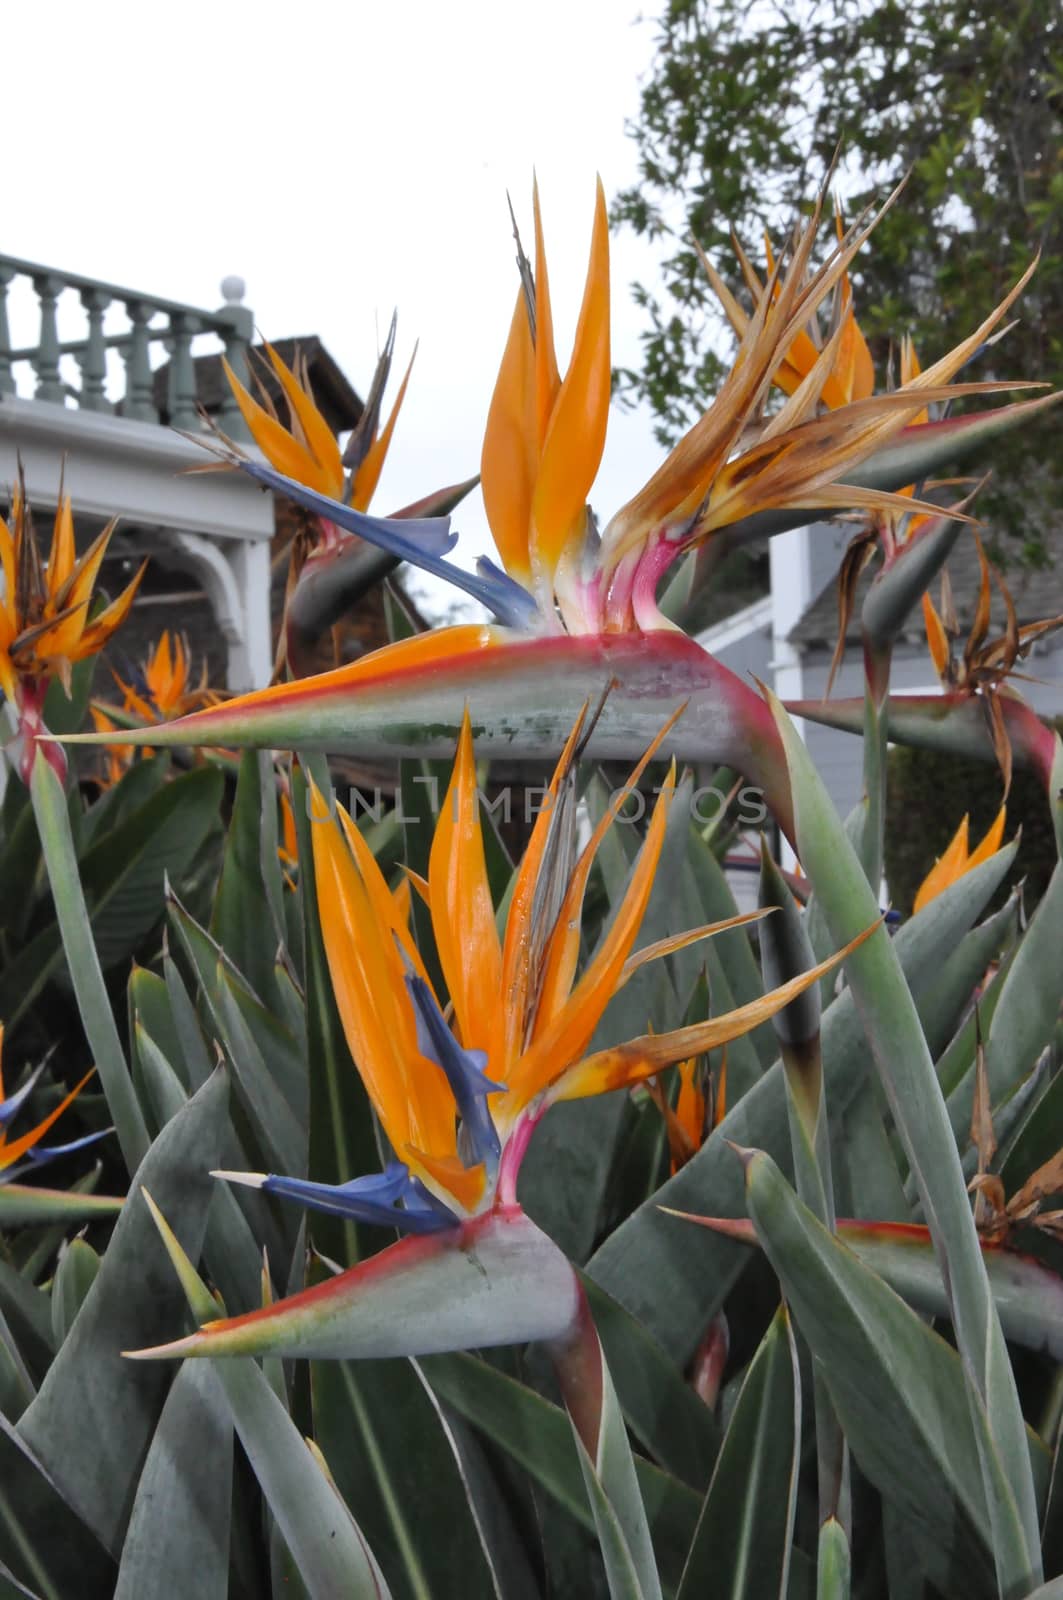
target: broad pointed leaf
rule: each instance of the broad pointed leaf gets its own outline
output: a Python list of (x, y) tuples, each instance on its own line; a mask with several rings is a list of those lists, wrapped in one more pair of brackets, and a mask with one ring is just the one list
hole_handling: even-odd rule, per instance
[(143, 1466), (123, 1547), (114, 1600), (169, 1600), (178, 1595), (196, 1596), (198, 1600), (226, 1600), (229, 1592), (229, 1556), (233, 1431), (222, 1384), (209, 1364), (188, 1363), (176, 1374)]
[[(744, 1264), (739, 1248), (705, 1234), (692, 1240), (677, 1238), (657, 1204), (714, 1215), (745, 1215), (741, 1178), (727, 1141), (767, 1148), (779, 1163), (788, 1164), (790, 1146), (782, 1068), (778, 1063), (731, 1109), (699, 1153), (606, 1240), (589, 1262), (588, 1274), (641, 1321), (678, 1361), (688, 1360)], [(1011, 854), (1003, 852), (962, 878), (899, 930), (892, 946), (911, 983), (933, 973), (941, 948), (950, 949), (969, 928), (1008, 870)], [(834, 1115), (840, 1115), (860, 1085), (868, 1066), (867, 1045), (852, 993), (846, 991), (823, 1012), (822, 1045), (827, 1099)]]
[[(988, 1439), (976, 1441), (976, 1429), (983, 1427), (969, 1404), (968, 1383), (959, 1356), (841, 1243), (817, 1222), (792, 1192), (769, 1157), (760, 1152), (746, 1152), (746, 1193), (750, 1216), (787, 1295), (800, 1330), (821, 1367), (854, 1457), (879, 1491), (900, 1505), (913, 1528), (920, 1530), (928, 1574), (947, 1592), (955, 1585), (947, 1574), (963, 1570), (971, 1594), (996, 1593), (994, 1551), (979, 1460), (979, 1443), (990, 1463), (996, 1458)], [(997, 1461), (995, 1492), (1010, 1511), (1014, 1539), (1021, 1543), (1021, 1523), (1012, 1492)]]
[[(144, 1205), (127, 1201), (90, 1292), (38, 1395), (19, 1423), (19, 1432), (69, 1502), (113, 1553), (120, 1551), (141, 1459), (152, 1436), (168, 1385), (167, 1370), (125, 1362), (119, 1352), (171, 1330), (184, 1302)], [(220, 1070), (164, 1129), (138, 1170), (131, 1197), (146, 1183), (167, 1204), (177, 1232), (192, 1253), (199, 1255), (213, 1186), (208, 1173), (218, 1160), (227, 1099), (226, 1078)]]
[(677, 1600), (694, 1600), (710, 1592), (734, 1600), (767, 1600), (785, 1597), (794, 1524), (801, 1443), (801, 1387), (796, 1348), (787, 1311), (782, 1306), (748, 1368), (720, 1452), (685, 1568)]

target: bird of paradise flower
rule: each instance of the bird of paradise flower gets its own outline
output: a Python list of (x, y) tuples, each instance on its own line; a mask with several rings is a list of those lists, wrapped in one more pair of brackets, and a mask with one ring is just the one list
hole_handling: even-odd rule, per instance
[[(217, 702), (218, 696), (208, 687), (206, 663), (202, 668), (198, 683), (192, 682), (191, 655), (187, 637), (163, 631), (155, 647), (125, 680), (116, 671), (113, 675), (122, 696), (121, 711), (138, 718), (147, 725), (186, 715), (204, 705)], [(134, 753), (133, 746), (112, 744), (107, 747), (107, 784), (118, 781), (131, 762)], [(90, 707), (94, 726), (99, 733), (115, 733), (120, 726), (109, 709), (98, 703)], [(150, 748), (143, 752), (148, 755), (153, 753)]]
[[(581, 912), (592, 865), (609, 828), (670, 730), (663, 727), (577, 857), (569, 857), (566, 816), (575, 799), (574, 764), (587, 723), (585, 711), (571, 731), (513, 883), (504, 934), (499, 936), (487, 876), (469, 715), (464, 718), (453, 774), (434, 834), (427, 879), (414, 886), (426, 899), (450, 1004), (444, 1008), (408, 929), (406, 898), (391, 891), (351, 817), (312, 788), (313, 853), (321, 924), (332, 982), (347, 1040), (393, 1154), (384, 1171), (335, 1185), (285, 1175), (221, 1172), (215, 1176), (358, 1221), (393, 1226), (412, 1236), (322, 1285), (243, 1316), (212, 1322), (192, 1337), (141, 1355), (232, 1354), (278, 1350), (320, 1357), (414, 1353), (559, 1335), (570, 1325), (577, 1297), (571, 1267), (519, 1208), (517, 1184), (521, 1163), (537, 1124), (552, 1105), (634, 1085), (679, 1062), (724, 1044), (775, 1014), (837, 964), (860, 941), (768, 994), (724, 1015), (589, 1052), (589, 1042), (612, 997), (643, 964), (765, 914), (746, 913), (632, 951), (654, 882), (675, 782), (674, 763), (659, 795), (624, 895), (599, 946), (579, 972)], [(500, 1293), (448, 1298), (446, 1291), (465, 1279), (469, 1251)], [(385, 1335), (381, 1318), (389, 1295), (403, 1301), (403, 1323)]]
[[(257, 400), (224, 361), (225, 372), (251, 436), (272, 467), (308, 488), (361, 514), (367, 511), (379, 482), (405, 398), (417, 350), (416, 345), (386, 420), (382, 421), (382, 404), (393, 360), (397, 321), (394, 316), (360, 417), (343, 449), (315, 401), (307, 362), (297, 352), (293, 368), (267, 343), (262, 366), (279, 384), (288, 409), (288, 427), (281, 423), (265, 382), (259, 380)], [(330, 626), (333, 630), (333, 647), (338, 665), (340, 644), (335, 627), (359, 596), (399, 564), (397, 558), (364, 542), (330, 516), (311, 513), (297, 529), (286, 550), (288, 564), (283, 621), (277, 645), (275, 676), (303, 676), (312, 671), (316, 644)], [(473, 478), (448, 487), (391, 514), (398, 520), (444, 514), (454, 508), (477, 481)]]
[[(94, 1067), (35, 1126), (14, 1138), (9, 1135), (8, 1129), (27, 1102), (44, 1070), (45, 1060), (28, 1076), (17, 1091), (5, 1097), (2, 1067), (0, 1067), (0, 1183), (7, 1184), (57, 1158), (87, 1146), (105, 1136), (109, 1129), (94, 1132), (59, 1146), (41, 1146), (40, 1140), (71, 1105), (94, 1074)], [(0, 1023), (0, 1059), (3, 1051), (4, 1026)]]
[[(0, 686), (15, 719), (15, 736), (8, 748), (23, 781), (29, 782), (37, 749), (37, 736), (48, 734), (43, 719), (44, 702), (51, 681), (57, 677), (70, 697), (72, 664), (99, 652), (128, 616), (147, 562), (117, 598), (90, 618), (93, 592), (115, 525), (110, 522), (80, 558), (76, 554), (72, 502), (60, 489), (47, 562), (42, 561), (33, 521), (21, 480), (14, 488), (9, 520), (0, 518), (0, 567), (4, 585), (0, 601)], [(59, 744), (43, 743), (40, 748), (62, 778), (67, 762)]]

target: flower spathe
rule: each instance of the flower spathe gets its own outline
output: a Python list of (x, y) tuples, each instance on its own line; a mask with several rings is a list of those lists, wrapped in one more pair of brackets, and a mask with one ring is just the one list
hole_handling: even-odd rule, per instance
[[(110, 523), (79, 559), (76, 553), (71, 499), (60, 492), (47, 562), (42, 561), (22, 482), (15, 485), (9, 520), (0, 519), (0, 564), (4, 587), (0, 602), (0, 685), (18, 724), (13, 751), (21, 778), (28, 783), (36, 753), (36, 738), (48, 732), (43, 721), (44, 699), (52, 679), (58, 678), (69, 697), (73, 664), (100, 651), (128, 615), (147, 562), (118, 597), (94, 617), (89, 617), (94, 588), (115, 524)], [(65, 758), (59, 745), (43, 744), (45, 756), (62, 776), (65, 772)]]

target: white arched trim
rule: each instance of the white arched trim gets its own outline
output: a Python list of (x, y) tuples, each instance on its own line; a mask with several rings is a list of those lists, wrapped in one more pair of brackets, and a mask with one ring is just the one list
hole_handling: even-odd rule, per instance
[(228, 647), (228, 687), (238, 691), (264, 686), (269, 680), (272, 664), (270, 608), (270, 545), (264, 540), (227, 539), (223, 543), (198, 533), (169, 529), (164, 532), (165, 541), (184, 556), (202, 582)]

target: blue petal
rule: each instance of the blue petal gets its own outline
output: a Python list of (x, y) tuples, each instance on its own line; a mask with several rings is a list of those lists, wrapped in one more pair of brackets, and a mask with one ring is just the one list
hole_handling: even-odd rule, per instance
[(458, 545), (458, 533), (449, 527), (449, 516), (440, 516), (420, 518), (374, 519), (390, 526), (399, 523), (410, 529), (419, 549), (427, 555), (441, 558), (447, 555)]
[(29, 1077), (19, 1090), (0, 1102), (0, 1126), (5, 1126), (13, 1120), (32, 1091), (45, 1066), (46, 1061), (42, 1061)]
[(422, 1054), (439, 1065), (445, 1074), (454, 1096), (461, 1119), (469, 1166), (484, 1162), (490, 1172), (496, 1169), (500, 1153), (500, 1140), (487, 1106), (487, 1095), (506, 1088), (487, 1077), (483, 1069), (488, 1060), (481, 1050), (466, 1050), (459, 1046), (446, 1022), (428, 985), (419, 977), (408, 973), (405, 980), (413, 1002), (417, 1031), (418, 1047)]
[(458, 1225), (461, 1219), (423, 1189), (402, 1163), (390, 1163), (383, 1173), (359, 1177), (338, 1186), (276, 1175), (269, 1175), (260, 1186), (265, 1192), (296, 1201), (313, 1209), (368, 1224), (398, 1228), (409, 1233), (430, 1233)]
[(438, 551), (453, 548), (449, 517), (421, 519), (387, 519), (372, 517), (320, 494), (269, 467), (255, 461), (240, 459), (237, 464), (247, 475), (309, 511), (457, 587), (485, 606), (503, 625), (526, 629), (538, 613), (535, 601), (525, 588), (496, 567), (479, 577), (448, 562)]

